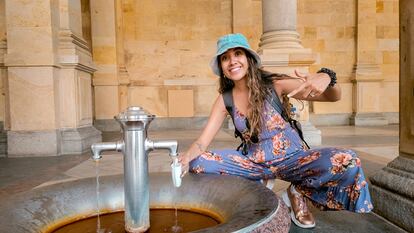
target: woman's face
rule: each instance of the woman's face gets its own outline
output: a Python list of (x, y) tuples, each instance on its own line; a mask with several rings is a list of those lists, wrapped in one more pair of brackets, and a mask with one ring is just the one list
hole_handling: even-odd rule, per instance
[(234, 81), (237, 81), (243, 79), (246, 75), (248, 71), (248, 63), (246, 54), (244, 50), (240, 48), (234, 48), (228, 50), (220, 56), (221, 67), (225, 76), (230, 79)]

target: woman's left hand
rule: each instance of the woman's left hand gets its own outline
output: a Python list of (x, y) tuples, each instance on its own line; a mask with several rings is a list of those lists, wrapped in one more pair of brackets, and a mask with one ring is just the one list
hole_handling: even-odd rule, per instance
[(301, 73), (297, 70), (295, 70), (295, 74), (298, 78), (302, 80), (303, 82), (301, 85), (292, 91), (286, 96), (291, 97), (293, 97), (299, 99), (311, 99), (320, 95), (326, 90), (331, 80), (330, 79), (329, 75), (325, 74), (326, 73), (303, 74)]
[(181, 177), (183, 177), (188, 173), (189, 169), (189, 163), (190, 161), (188, 153), (187, 155), (183, 154), (182, 156), (181, 153), (178, 157), (178, 162), (181, 163), (182, 169)]

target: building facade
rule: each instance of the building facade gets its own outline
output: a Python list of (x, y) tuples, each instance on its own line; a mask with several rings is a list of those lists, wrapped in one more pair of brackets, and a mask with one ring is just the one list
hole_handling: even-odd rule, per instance
[(0, 76), (1, 80), (0, 117), (7, 139), (7, 156), (38, 156), (80, 153), (87, 151), (92, 143), (101, 140), (100, 130), (116, 130), (113, 116), (128, 106), (139, 105), (159, 116), (159, 127), (168, 126), (168, 122), (174, 121), (176, 127), (201, 127), (217, 94), (217, 79), (210, 70), (208, 64), (215, 51), (215, 42), (220, 35), (238, 32), (245, 34), (253, 47), (261, 55), (265, 69), (277, 72), (290, 73), (295, 69), (305, 72), (314, 72), (323, 66), (335, 69), (343, 91), (342, 101), (334, 103), (304, 103), (301, 118), (308, 126), (309, 132), (318, 131), (312, 125), (336, 124), (379, 125), (400, 122), (400, 150), (397, 158), (371, 178), (373, 199), (376, 212), (410, 232), (414, 231), (413, 175), (414, 159), (414, 99), (413, 65), (414, 2), (408, 0), (173, 0), (3, 0), (0, 3)]
[[(398, 83), (399, 71), (398, 0), (334, 0), (157, 0), (61, 0), (45, 1), (6, 0), (0, 2), (0, 65), (3, 94), (0, 99), (0, 118), (7, 133), (9, 155), (16, 154), (63, 154), (87, 150), (87, 145), (99, 139), (99, 130), (118, 130), (113, 117), (128, 106), (138, 105), (157, 115), (159, 127), (167, 127), (172, 120), (181, 127), (202, 127), (209, 114), (210, 108), (217, 95), (217, 79), (207, 65), (214, 54), (217, 38), (228, 33), (243, 33), (262, 57), (264, 68), (275, 72), (292, 73), (295, 68), (305, 72), (316, 72), (321, 66), (335, 69), (343, 91), (343, 98), (337, 103), (303, 103), (302, 120), (316, 126), (337, 124), (378, 125), (398, 122)], [(41, 144), (47, 142), (55, 142), (52, 146)], [(30, 146), (35, 138), (39, 144)]]

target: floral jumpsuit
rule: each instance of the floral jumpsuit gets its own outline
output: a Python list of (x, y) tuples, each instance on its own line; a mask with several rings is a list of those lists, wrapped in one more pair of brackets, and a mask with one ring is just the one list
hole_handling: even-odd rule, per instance
[[(362, 213), (369, 212), (373, 209), (367, 183), (365, 179), (360, 160), (352, 150), (337, 148), (328, 148), (306, 149), (298, 134), (266, 100), (263, 113), (264, 126), (259, 136), (259, 142), (249, 146), (248, 155), (242, 155), (241, 151), (230, 149), (206, 151), (190, 162), (190, 172), (197, 173), (207, 173), (235, 175), (258, 181), (262, 179), (281, 179), (292, 183), (300, 192), (311, 200), (318, 208), (326, 210), (347, 210)], [(246, 117), (234, 107), (234, 120), (235, 126), (242, 134), (247, 132)]]

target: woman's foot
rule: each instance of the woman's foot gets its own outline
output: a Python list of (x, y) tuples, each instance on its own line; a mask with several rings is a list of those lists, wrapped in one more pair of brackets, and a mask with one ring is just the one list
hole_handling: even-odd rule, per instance
[(282, 198), (283, 200), (287, 205), (287, 206), (291, 208), (291, 218), (294, 223), (298, 226), (302, 228), (311, 228), (315, 227), (315, 222), (314, 218), (312, 214), (309, 210), (305, 199), (302, 194), (296, 191), (293, 185), (291, 185), (287, 190), (287, 191), (282, 194)]

